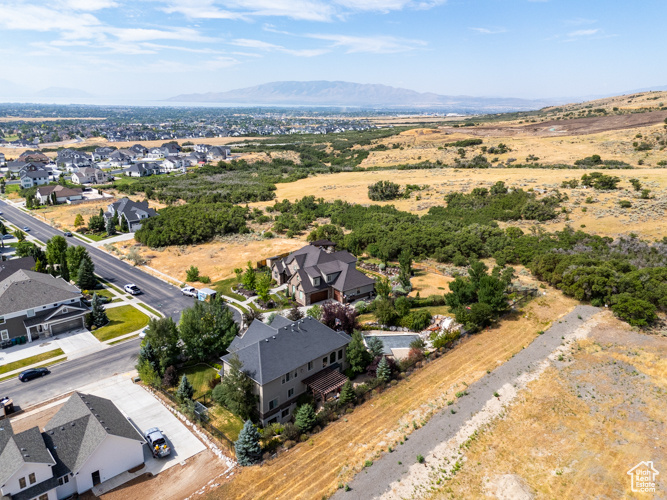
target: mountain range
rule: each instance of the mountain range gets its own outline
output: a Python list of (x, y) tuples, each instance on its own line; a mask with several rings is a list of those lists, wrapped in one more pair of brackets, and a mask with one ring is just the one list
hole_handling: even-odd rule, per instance
[(284, 81), (267, 83), (260, 85), (223, 92), (214, 92), (194, 94), (183, 94), (166, 99), (166, 102), (234, 104), (246, 106), (271, 105), (298, 106), (321, 106), (406, 109), (411, 108), (426, 108), (459, 113), (482, 112), (486, 113), (531, 110), (572, 101), (565, 99), (540, 99), (536, 100), (517, 98), (459, 96), (449, 96), (432, 93), (423, 93), (407, 89), (378, 84), (363, 84), (338, 81)]

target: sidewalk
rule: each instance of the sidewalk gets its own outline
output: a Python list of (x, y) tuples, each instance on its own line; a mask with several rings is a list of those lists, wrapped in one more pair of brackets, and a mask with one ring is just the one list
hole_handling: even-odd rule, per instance
[[(126, 233), (99, 241), (90, 240), (90, 245), (98, 248), (103, 246), (107, 244), (113, 244), (117, 242), (125, 241), (130, 240), (134, 238), (134, 232), (130, 233)], [(81, 235), (84, 236), (86, 235)]]

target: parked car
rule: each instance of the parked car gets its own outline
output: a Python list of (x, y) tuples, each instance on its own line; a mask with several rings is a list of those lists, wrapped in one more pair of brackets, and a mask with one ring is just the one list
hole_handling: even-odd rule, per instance
[(198, 294), (198, 290), (191, 286), (187, 286), (181, 289), (183, 295), (184, 295), (197, 298)]
[(140, 339), (144, 339), (146, 335), (149, 328), (150, 327), (146, 327), (139, 333), (139, 337)]
[(126, 292), (132, 295), (136, 295), (141, 293), (141, 291), (137, 285), (133, 284), (126, 284), (124, 287), (125, 292)]
[(52, 373), (46, 368), (36, 368), (30, 369), (24, 371), (20, 373), (18, 377), (21, 382), (25, 382), (33, 379), (42, 377), (50, 373)]
[(28, 226), (24, 226), (23, 229), (23, 231), (28, 232), (30, 231), (30, 228)]
[(1, 237), (4, 239), (10, 239), (14, 237), (14, 235), (9, 233), (4, 235)]
[(68, 231), (64, 233), (64, 236), (67, 237), (72, 237), (72, 233)]
[(155, 458), (161, 458), (165, 457), (169, 455), (171, 451), (163, 435), (160, 430), (156, 427), (155, 427), (148, 430), (145, 436), (152, 453)]

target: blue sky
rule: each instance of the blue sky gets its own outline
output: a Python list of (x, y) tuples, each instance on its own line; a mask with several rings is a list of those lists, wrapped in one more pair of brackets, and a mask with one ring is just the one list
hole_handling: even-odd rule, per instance
[(3, 70), (0, 87), (32, 90), (54, 86), (78, 88), (104, 98), (164, 98), (181, 93), (220, 91), (283, 80), (340, 80), (364, 83), (378, 83), (449, 95), (504, 96), (531, 98), (606, 94), (667, 84), (664, 27), (667, 4), (662, 0), (627, 1), (589, 0), (133, 0), (0, 0), (0, 59)]

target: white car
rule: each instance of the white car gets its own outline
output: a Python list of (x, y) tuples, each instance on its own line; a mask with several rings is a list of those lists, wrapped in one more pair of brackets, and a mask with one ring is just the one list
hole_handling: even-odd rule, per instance
[(132, 295), (137, 295), (141, 293), (141, 290), (134, 284), (126, 284), (124, 287), (125, 292), (126, 292)]
[(183, 288), (182, 287), (181, 291), (183, 295), (193, 297), (197, 297), (198, 295), (198, 290), (191, 286), (187, 286)]

